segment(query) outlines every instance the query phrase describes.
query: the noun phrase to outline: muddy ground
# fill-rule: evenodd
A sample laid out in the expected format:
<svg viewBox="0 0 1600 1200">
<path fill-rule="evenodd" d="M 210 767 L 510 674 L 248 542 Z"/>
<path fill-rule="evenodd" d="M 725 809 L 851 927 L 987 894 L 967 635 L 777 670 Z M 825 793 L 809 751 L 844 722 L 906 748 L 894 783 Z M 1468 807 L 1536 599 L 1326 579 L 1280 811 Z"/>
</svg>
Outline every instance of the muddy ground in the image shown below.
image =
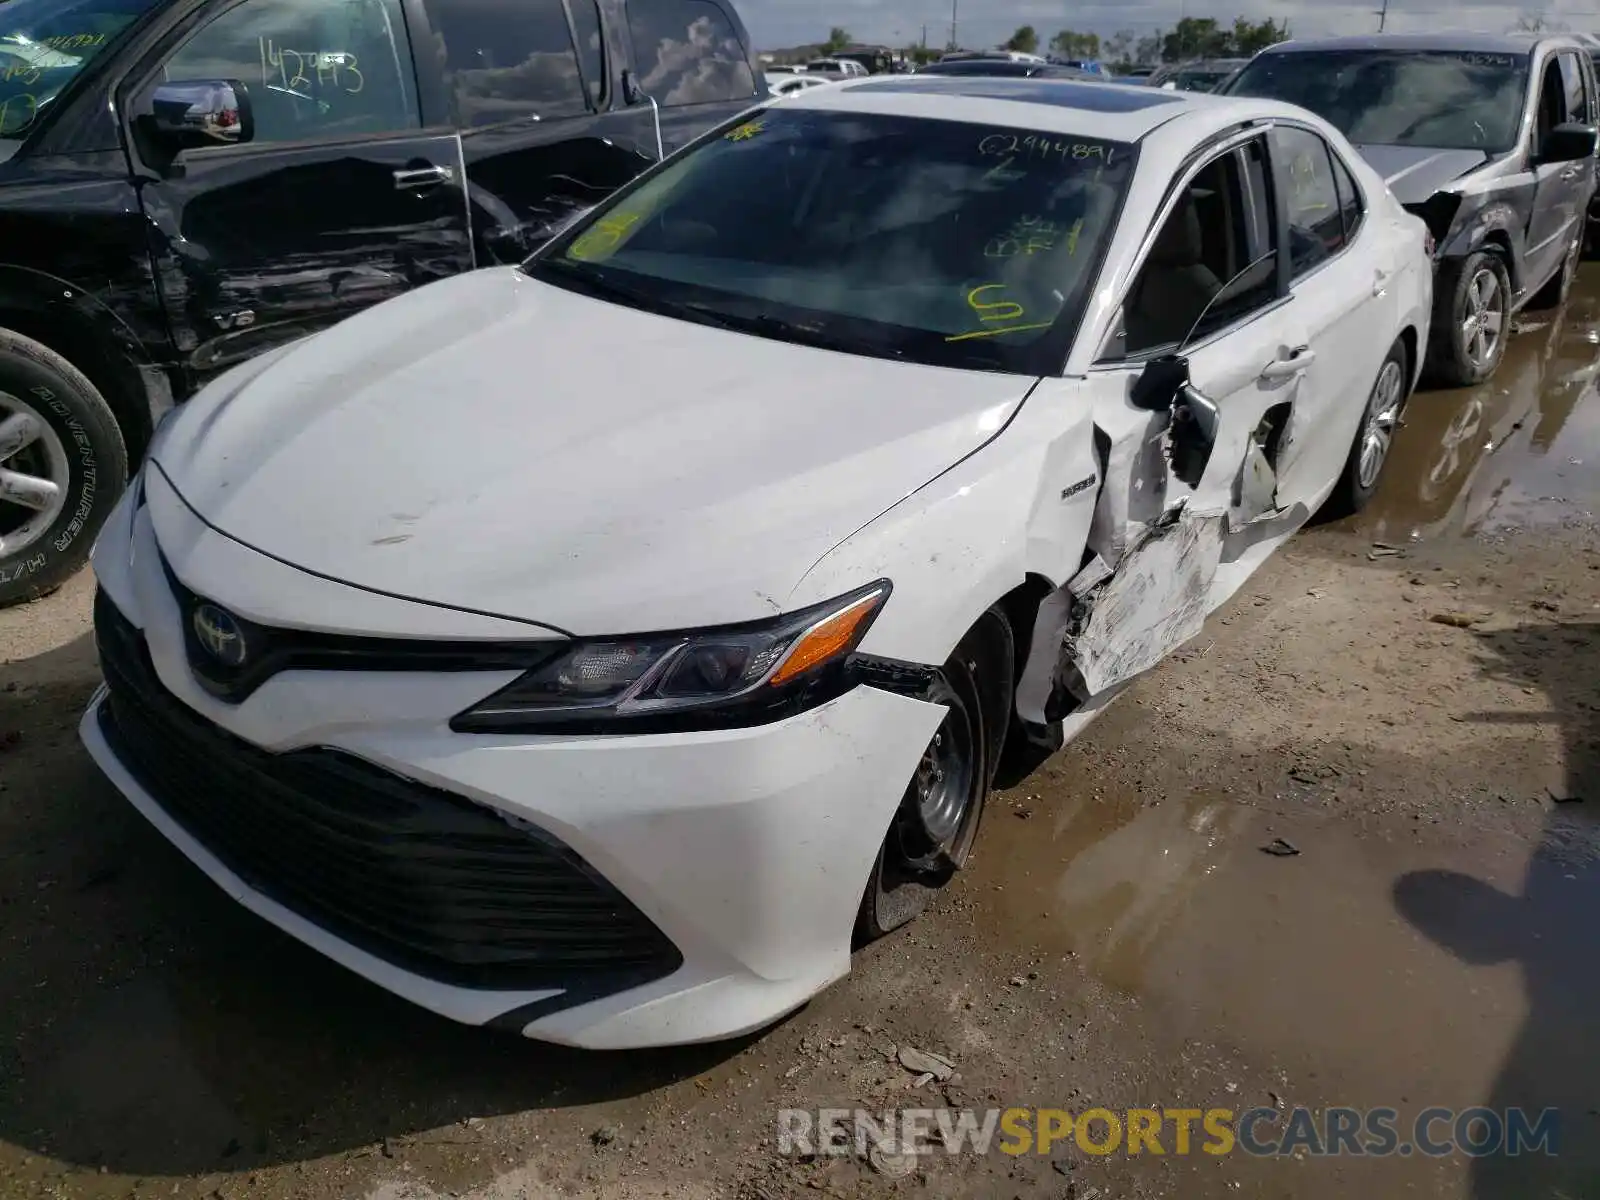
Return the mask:
<svg viewBox="0 0 1600 1200">
<path fill-rule="evenodd" d="M 1141 682 L 1083 738 L 992 802 L 974 863 L 927 919 L 858 955 L 852 975 L 773 1030 L 732 1044 L 617 1056 L 570 1052 L 454 1026 L 372 988 L 233 906 L 118 798 L 77 747 L 73 726 L 96 680 L 84 577 L 50 599 L 0 616 L 0 1196 L 431 1199 L 435 1197 L 900 1195 L 1094 1197 L 1600 1197 L 1600 449 L 1600 270 L 1592 267 L 1565 315 L 1523 330 L 1496 381 L 1468 392 L 1425 392 L 1415 399 L 1382 495 L 1360 520 L 1310 530 L 1266 568 L 1185 652 Z M 899 1180 L 858 1159 L 780 1157 L 774 1132 L 779 1108 L 945 1106 L 1143 1107 L 1514 1106 L 1561 1109 L 1560 1155 L 1506 1160 L 1165 1155 L 932 1156 Z M 960 1074 L 922 1085 L 894 1057 L 907 1046 L 944 1054 Z M 1299 854 L 1262 853 L 1280 838 Z"/>
</svg>

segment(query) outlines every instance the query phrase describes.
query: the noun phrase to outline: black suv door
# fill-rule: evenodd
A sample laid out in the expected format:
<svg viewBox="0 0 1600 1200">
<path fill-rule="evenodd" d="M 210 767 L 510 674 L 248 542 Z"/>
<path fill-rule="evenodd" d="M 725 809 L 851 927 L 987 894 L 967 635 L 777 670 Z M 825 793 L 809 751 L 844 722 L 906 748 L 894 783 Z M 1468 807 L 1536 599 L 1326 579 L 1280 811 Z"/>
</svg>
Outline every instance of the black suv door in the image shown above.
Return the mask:
<svg viewBox="0 0 1600 1200">
<path fill-rule="evenodd" d="M 425 0 L 427 33 L 415 32 L 415 41 L 431 46 L 440 66 L 452 121 L 460 128 L 478 264 L 520 262 L 578 212 L 593 205 L 657 160 L 756 100 L 758 87 L 741 24 L 729 9 L 704 0 L 504 0 Z"/>
<path fill-rule="evenodd" d="M 122 90 L 133 165 L 175 346 L 196 381 L 264 349 L 325 326 L 381 300 L 473 266 L 458 138 L 450 126 L 425 127 L 425 117 L 440 118 L 421 104 L 403 0 L 216 0 L 191 10 L 134 72 Z M 219 94 L 238 96 L 239 116 L 226 118 L 218 144 L 175 150 L 169 127 L 190 100 Z M 158 108 L 170 132 L 156 128 Z"/>
<path fill-rule="evenodd" d="M 639 89 L 659 106 L 665 154 L 673 153 L 715 123 L 732 116 L 765 94 L 765 85 L 753 71 L 745 31 L 732 10 L 715 0 L 624 0 L 634 77 Z"/>
</svg>

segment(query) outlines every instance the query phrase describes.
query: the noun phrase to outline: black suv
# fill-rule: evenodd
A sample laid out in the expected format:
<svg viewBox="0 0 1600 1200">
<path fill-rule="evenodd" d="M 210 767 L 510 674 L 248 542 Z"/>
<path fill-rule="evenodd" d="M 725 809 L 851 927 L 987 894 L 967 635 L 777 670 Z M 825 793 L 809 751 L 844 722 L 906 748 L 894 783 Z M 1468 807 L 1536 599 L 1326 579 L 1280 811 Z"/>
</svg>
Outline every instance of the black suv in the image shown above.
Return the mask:
<svg viewBox="0 0 1600 1200">
<path fill-rule="evenodd" d="M 0 0 L 0 605 L 46 592 L 78 567 L 163 410 L 233 364 L 421 284 L 481 266 L 520 261 L 566 221 L 674 149 L 768 94 L 742 22 L 728 0 Z"/>
<path fill-rule="evenodd" d="M 1584 247 L 1587 210 L 1595 190 L 1596 123 L 1600 110 L 1594 67 L 1584 47 L 1572 37 L 1445 34 L 1348 38 L 1285 43 L 1258 54 L 1221 92 L 1281 99 L 1309 109 L 1336 125 L 1387 180 L 1398 199 L 1426 222 L 1436 242 L 1435 302 L 1428 360 L 1432 375 L 1442 383 L 1469 386 L 1491 376 L 1502 358 L 1513 314 L 1522 307 L 1552 307 L 1565 299 Z"/>
</svg>

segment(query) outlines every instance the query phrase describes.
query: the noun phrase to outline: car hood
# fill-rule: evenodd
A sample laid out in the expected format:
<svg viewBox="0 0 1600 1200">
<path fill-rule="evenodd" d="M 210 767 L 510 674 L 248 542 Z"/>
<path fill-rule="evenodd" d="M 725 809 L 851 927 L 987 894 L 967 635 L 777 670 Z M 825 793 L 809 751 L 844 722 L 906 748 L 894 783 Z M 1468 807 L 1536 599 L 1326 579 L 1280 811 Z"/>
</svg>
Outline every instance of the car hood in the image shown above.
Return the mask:
<svg viewBox="0 0 1600 1200">
<path fill-rule="evenodd" d="M 1443 149 L 1422 147 L 1357 143 L 1355 148 L 1384 178 L 1390 189 L 1402 204 L 1421 203 L 1445 186 L 1489 161 L 1489 156 L 1485 151 L 1469 149 Z"/>
<path fill-rule="evenodd" d="M 151 455 L 185 501 L 215 529 L 292 565 L 355 585 L 424 601 L 550 625 L 574 634 L 616 634 L 751 620 L 776 614 L 810 566 L 838 543 L 994 436 L 1022 401 L 1032 381 L 1013 375 L 937 368 L 837 353 L 674 320 L 570 293 L 508 268 L 476 272 L 422 288 L 222 377 L 162 428 Z"/>
</svg>

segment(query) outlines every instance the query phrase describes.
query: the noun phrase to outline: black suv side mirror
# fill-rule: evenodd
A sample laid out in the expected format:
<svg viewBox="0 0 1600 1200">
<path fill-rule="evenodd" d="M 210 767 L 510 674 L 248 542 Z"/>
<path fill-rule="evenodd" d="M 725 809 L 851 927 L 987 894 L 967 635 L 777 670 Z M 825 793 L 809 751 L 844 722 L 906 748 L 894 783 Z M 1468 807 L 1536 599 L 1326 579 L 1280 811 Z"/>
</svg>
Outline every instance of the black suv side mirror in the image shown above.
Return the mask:
<svg viewBox="0 0 1600 1200">
<path fill-rule="evenodd" d="M 1576 123 L 1564 123 L 1553 128 L 1546 136 L 1539 153 L 1539 162 L 1543 164 L 1573 162 L 1594 157 L 1600 144 L 1600 130 L 1593 126 Z"/>
<path fill-rule="evenodd" d="M 653 112 L 658 161 L 664 160 L 665 156 L 659 106 L 654 97 L 646 93 L 635 72 L 630 69 L 624 69 L 621 74 L 621 79 L 624 103 L 631 107 L 642 104 L 649 104 Z"/>
<path fill-rule="evenodd" d="M 152 141 L 172 155 L 186 149 L 247 143 L 254 138 L 254 122 L 248 94 L 242 82 L 221 79 L 161 83 L 152 97 L 150 112 L 141 117 L 141 124 Z"/>
</svg>

